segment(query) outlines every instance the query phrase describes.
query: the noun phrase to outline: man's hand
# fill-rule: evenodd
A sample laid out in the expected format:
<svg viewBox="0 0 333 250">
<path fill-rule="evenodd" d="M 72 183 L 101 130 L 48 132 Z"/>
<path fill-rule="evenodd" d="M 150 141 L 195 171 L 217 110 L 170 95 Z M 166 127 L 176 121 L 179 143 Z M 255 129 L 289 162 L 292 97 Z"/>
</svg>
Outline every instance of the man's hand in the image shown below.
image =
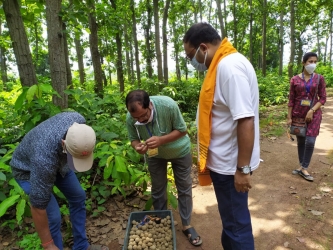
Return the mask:
<svg viewBox="0 0 333 250">
<path fill-rule="evenodd" d="M 139 143 L 134 147 L 136 151 L 140 154 L 145 154 L 147 152 L 148 148 L 146 144 L 147 143 L 143 143 L 141 142 Z"/>
<path fill-rule="evenodd" d="M 291 118 L 287 118 L 287 124 L 289 127 L 292 123 L 292 119 Z"/>
<path fill-rule="evenodd" d="M 242 173 L 237 170 L 236 171 L 234 177 L 234 181 L 235 187 L 238 193 L 239 192 L 248 192 L 252 187 L 250 183 L 251 176 L 250 174 L 246 174 L 248 175 Z"/>
<path fill-rule="evenodd" d="M 157 148 L 162 144 L 161 140 L 159 136 L 152 136 L 152 137 L 146 140 L 146 144 L 149 149 L 152 149 Z"/>
</svg>

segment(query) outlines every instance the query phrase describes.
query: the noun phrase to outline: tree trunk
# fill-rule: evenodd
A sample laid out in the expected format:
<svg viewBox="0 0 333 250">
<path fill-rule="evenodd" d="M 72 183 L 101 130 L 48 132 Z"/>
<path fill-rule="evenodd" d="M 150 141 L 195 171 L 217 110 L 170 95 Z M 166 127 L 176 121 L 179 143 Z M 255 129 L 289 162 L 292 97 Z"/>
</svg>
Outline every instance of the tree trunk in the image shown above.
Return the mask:
<svg viewBox="0 0 333 250">
<path fill-rule="evenodd" d="M 7 73 L 7 69 L 5 53 L 5 49 L 4 47 L 0 45 L 0 65 L 1 79 L 4 86 L 7 81 L 8 81 Z M 0 17 L 0 37 L 2 34 L 2 21 Z"/>
<path fill-rule="evenodd" d="M 131 79 L 135 79 L 134 72 L 134 60 L 132 60 L 134 59 L 130 60 L 131 66 Z M 130 58 L 134 58 L 133 52 L 132 48 L 130 51 Z M 130 47 L 131 49 L 133 45 L 132 42 L 133 41 L 130 41 Z M 138 89 L 139 88 L 142 86 L 138 85 Z M 141 80 L 140 78 L 140 82 L 141 84 Z"/>
<path fill-rule="evenodd" d="M 290 79 L 293 75 L 293 70 L 295 54 L 295 5 L 295 0 L 291 0 L 290 3 L 290 57 L 288 67 L 288 76 Z"/>
<path fill-rule="evenodd" d="M 332 61 L 333 45 L 333 9 L 330 13 L 330 31 L 331 41 L 330 52 L 329 63 L 330 61 L 330 66 L 332 66 Z"/>
<path fill-rule="evenodd" d="M 39 40 L 38 31 L 38 27 L 37 23 L 34 23 L 34 27 L 35 39 L 35 51 L 33 51 L 35 54 L 35 61 L 34 65 L 35 69 L 37 69 L 39 60 Z M 37 72 L 38 74 L 38 69 Z"/>
<path fill-rule="evenodd" d="M 131 0 L 132 19 L 132 29 L 134 45 L 135 54 L 136 72 L 138 84 L 138 87 L 140 87 L 141 83 L 141 77 L 140 64 L 139 53 L 139 49 L 137 35 L 136 19 L 135 4 L 134 0 Z"/>
<path fill-rule="evenodd" d="M 266 52 L 267 54 L 266 47 L 266 36 L 267 18 L 267 0 L 263 0 L 263 20 L 262 37 L 262 72 L 263 76 L 266 76 Z"/>
<path fill-rule="evenodd" d="M 0 46 L 0 61 L 1 75 L 1 79 L 3 84 L 4 84 L 8 81 L 7 70 L 6 59 L 5 55 L 5 51 L 4 47 Z M 0 34 L 1 36 L 1 31 Z"/>
<path fill-rule="evenodd" d="M 181 75 L 179 55 L 179 47 L 177 39 L 173 39 L 174 43 L 175 62 L 176 74 L 177 80 L 181 81 Z M 177 35 L 176 34 L 176 23 L 174 22 L 172 22 L 172 26 L 173 36 Z"/>
<path fill-rule="evenodd" d="M 63 109 L 68 107 L 68 96 L 63 92 L 67 87 L 67 78 L 66 63 L 64 47 L 64 35 L 62 29 L 62 22 L 60 14 L 61 8 L 61 0 L 45 0 L 46 8 L 46 19 L 47 23 L 48 45 L 50 65 L 50 70 L 51 80 L 53 88 L 57 91 L 60 97 L 53 95 L 53 103 Z"/>
<path fill-rule="evenodd" d="M 17 0 L 5 0 L 3 3 L 3 7 L 9 32 L 11 38 L 13 50 L 15 56 L 21 83 L 21 85 L 29 87 L 37 83 L 37 79 L 29 45 L 28 39 L 26 33 L 23 22 L 20 12 L 20 8 Z"/>
<path fill-rule="evenodd" d="M 250 4 L 249 9 L 250 13 L 249 28 L 249 58 L 251 63 L 253 64 L 253 39 L 254 41 L 253 34 L 253 26 L 252 28 L 253 22 L 253 9 L 252 0 L 250 0 Z"/>
<path fill-rule="evenodd" d="M 70 64 L 69 55 L 69 50 L 67 38 L 68 37 L 66 24 L 64 22 L 63 25 L 63 29 L 64 45 L 64 49 L 66 65 L 66 69 L 67 75 L 66 73 L 67 81 L 67 86 L 71 86 L 69 87 L 72 88 L 72 76 Z"/>
<path fill-rule="evenodd" d="M 132 50 L 132 47 L 130 46 L 129 39 L 128 30 L 127 32 L 128 27 L 126 21 L 124 24 L 124 33 L 125 51 L 125 55 L 126 67 L 126 71 L 128 82 L 132 84 L 135 80 L 134 78 L 131 78 L 131 61 L 133 61 L 133 59 L 134 58 L 130 57 L 130 50 Z"/>
<path fill-rule="evenodd" d="M 119 85 L 121 94 L 122 93 L 124 92 L 124 79 L 123 75 L 122 56 L 122 46 L 121 42 L 120 29 L 118 29 L 116 35 L 115 40 L 116 38 L 117 54 L 117 59 L 116 63 L 117 71 L 117 78 Z M 116 11 L 117 10 L 116 1 L 114 0 L 110 0 L 112 8 Z"/>
<path fill-rule="evenodd" d="M 222 6 L 221 0 L 216 0 L 217 10 L 218 8 L 217 13 L 219 21 L 219 23 L 221 31 L 221 35 L 222 41 L 226 36 L 225 31 L 223 17 L 222 12 L 222 8 L 221 4 Z M 224 15 L 226 14 L 225 12 Z"/>
<path fill-rule="evenodd" d="M 226 0 L 224 0 L 224 17 L 225 31 L 225 36 L 228 37 L 227 26 L 227 15 L 226 4 Z"/>
<path fill-rule="evenodd" d="M 168 34 L 167 31 L 167 27 L 168 13 L 170 5 L 170 0 L 166 0 L 164 8 L 163 17 L 162 33 L 163 39 L 163 64 L 164 74 L 163 72 L 164 79 L 164 83 L 167 84 L 168 84 L 168 56 L 167 49 L 168 43 L 167 38 Z"/>
<path fill-rule="evenodd" d="M 90 2 L 89 23 L 89 27 L 90 31 L 89 38 L 90 49 L 92 62 L 94 70 L 95 87 L 95 91 L 98 96 L 101 97 L 103 96 L 103 76 L 101 62 L 101 58 L 100 53 L 98 47 L 98 29 L 96 21 L 95 12 L 95 6 L 94 1 Z"/>
<path fill-rule="evenodd" d="M 83 86 L 85 82 L 85 77 L 86 77 L 84 68 L 83 53 L 84 51 L 81 44 L 80 38 L 79 37 L 74 39 L 75 46 L 77 57 L 79 73 L 80 83 Z"/>
<path fill-rule="evenodd" d="M 279 76 L 282 76 L 283 72 L 283 61 L 284 43 L 284 38 L 283 40 L 284 32 L 284 25 L 283 21 L 284 13 L 283 9 L 281 6 L 280 16 L 279 23 L 280 21 L 279 28 Z"/>
<path fill-rule="evenodd" d="M 236 49 L 237 49 L 237 23 L 236 8 L 236 0 L 233 0 L 233 9 L 232 7 L 233 15 L 233 37 L 234 39 L 233 44 Z"/>
<path fill-rule="evenodd" d="M 317 16 L 316 23 L 316 33 L 317 41 L 317 45 L 318 53 L 317 51 L 318 58 L 322 58 L 321 53 L 321 49 L 320 38 L 319 23 L 319 19 Z"/>
<path fill-rule="evenodd" d="M 146 68 L 147 70 L 148 78 L 152 78 L 153 74 L 152 61 L 153 56 L 153 52 L 151 48 L 151 39 L 150 28 L 152 24 L 152 8 L 150 4 L 150 0 L 147 0 L 146 4 L 147 12 L 147 23 L 144 27 L 145 39 L 146 48 L 147 52 L 146 64 L 147 64 Z"/>
<path fill-rule="evenodd" d="M 162 58 L 160 46 L 160 40 L 159 21 L 159 8 L 158 4 L 159 0 L 153 0 L 154 16 L 155 37 L 155 48 L 156 52 L 157 66 L 158 80 L 161 82 L 163 82 L 163 77 L 162 62 Z"/>
</svg>

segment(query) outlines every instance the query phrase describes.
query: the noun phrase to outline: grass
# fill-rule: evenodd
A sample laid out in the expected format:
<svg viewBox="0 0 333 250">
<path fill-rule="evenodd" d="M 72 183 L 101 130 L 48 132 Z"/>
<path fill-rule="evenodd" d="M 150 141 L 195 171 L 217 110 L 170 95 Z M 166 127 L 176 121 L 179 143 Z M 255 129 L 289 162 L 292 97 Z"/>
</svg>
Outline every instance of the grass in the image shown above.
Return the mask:
<svg viewBox="0 0 333 250">
<path fill-rule="evenodd" d="M 326 91 L 327 97 L 333 97 L 333 88 L 326 88 Z"/>
<path fill-rule="evenodd" d="M 332 166 L 333 162 L 333 149 L 330 149 L 328 152 L 327 157 L 328 161 Z"/>
<path fill-rule="evenodd" d="M 283 105 L 279 105 L 268 107 L 260 107 L 260 127 L 261 135 L 265 137 L 272 137 L 276 136 L 277 137 L 281 136 L 285 133 L 287 128 L 286 121 L 288 109 L 286 104 L 281 104 Z"/>
</svg>

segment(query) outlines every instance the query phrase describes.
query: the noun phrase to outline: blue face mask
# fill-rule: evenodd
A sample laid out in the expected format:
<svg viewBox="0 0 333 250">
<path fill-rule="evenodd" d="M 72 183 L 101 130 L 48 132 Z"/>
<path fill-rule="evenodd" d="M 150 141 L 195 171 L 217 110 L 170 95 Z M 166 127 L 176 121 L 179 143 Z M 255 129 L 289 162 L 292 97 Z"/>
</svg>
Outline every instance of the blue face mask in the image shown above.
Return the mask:
<svg viewBox="0 0 333 250">
<path fill-rule="evenodd" d="M 200 50 L 200 46 L 199 46 L 194 56 L 191 61 L 190 60 L 192 66 L 199 71 L 202 72 L 207 70 L 207 66 L 205 64 L 207 56 L 207 52 L 206 52 L 204 60 L 204 63 L 199 63 L 196 58 L 196 56 L 199 50 Z"/>
</svg>

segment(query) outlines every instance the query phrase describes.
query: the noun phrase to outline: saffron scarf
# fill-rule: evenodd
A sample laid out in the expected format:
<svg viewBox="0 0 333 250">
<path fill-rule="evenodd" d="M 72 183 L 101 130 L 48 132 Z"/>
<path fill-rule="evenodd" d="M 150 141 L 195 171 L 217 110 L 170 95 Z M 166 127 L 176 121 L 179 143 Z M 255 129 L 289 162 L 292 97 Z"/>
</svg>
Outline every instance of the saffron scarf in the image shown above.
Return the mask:
<svg viewBox="0 0 333 250">
<path fill-rule="evenodd" d="M 200 93 L 199 101 L 198 132 L 198 163 L 200 172 L 204 172 L 206 168 L 206 164 L 208 153 L 208 149 L 210 142 L 211 137 L 212 119 L 212 111 L 214 96 L 216 81 L 216 76 L 218 63 L 225 57 L 233 53 L 236 53 L 237 51 L 228 40 L 227 38 L 224 38 L 216 52 L 209 67 L 208 71 L 204 80 Z"/>
</svg>

